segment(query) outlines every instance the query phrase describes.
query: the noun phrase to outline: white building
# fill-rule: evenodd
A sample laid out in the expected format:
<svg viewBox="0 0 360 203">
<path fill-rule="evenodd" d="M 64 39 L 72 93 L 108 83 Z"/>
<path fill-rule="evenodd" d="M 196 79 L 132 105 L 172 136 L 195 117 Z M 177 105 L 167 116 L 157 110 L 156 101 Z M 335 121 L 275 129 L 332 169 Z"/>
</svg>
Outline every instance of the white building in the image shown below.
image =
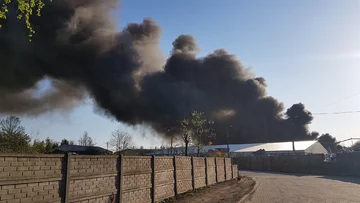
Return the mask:
<svg viewBox="0 0 360 203">
<path fill-rule="evenodd" d="M 230 144 L 229 149 L 230 153 L 236 156 L 251 155 L 255 152 L 259 150 L 265 150 L 266 154 L 289 154 L 293 153 L 292 142 L 278 142 L 276 143 L 265 143 L 243 144 Z M 327 150 L 317 141 L 295 141 L 295 152 L 299 154 L 299 153 L 308 154 L 328 154 Z M 161 149 L 151 150 L 152 155 L 185 155 L 185 147 L 174 147 L 171 153 L 171 149 Z M 203 146 L 200 152 L 203 154 L 205 154 L 212 150 L 218 150 L 227 152 L 227 145 L 212 145 L 210 146 Z M 188 146 L 188 154 L 191 155 L 197 154 L 197 148 L 194 146 Z"/>
<path fill-rule="evenodd" d="M 251 146 L 240 149 L 234 151 L 236 154 L 243 155 L 251 154 L 259 150 L 265 150 L 266 154 L 289 154 L 293 153 L 293 147 L 292 142 L 278 142 L 276 143 L 264 143 Z M 297 153 L 310 154 L 327 154 L 328 152 L 323 146 L 323 145 L 316 141 L 296 141 L 295 144 L 295 152 Z"/>
</svg>

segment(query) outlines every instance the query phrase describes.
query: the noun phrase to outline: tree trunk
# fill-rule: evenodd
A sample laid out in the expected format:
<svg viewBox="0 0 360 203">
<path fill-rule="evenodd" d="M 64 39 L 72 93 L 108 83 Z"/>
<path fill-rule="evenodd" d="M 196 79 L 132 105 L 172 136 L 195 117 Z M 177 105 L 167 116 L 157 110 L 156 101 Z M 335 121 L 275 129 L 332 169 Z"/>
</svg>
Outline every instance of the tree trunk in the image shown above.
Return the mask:
<svg viewBox="0 0 360 203">
<path fill-rule="evenodd" d="M 188 156 L 188 142 L 185 142 L 185 156 Z"/>
<path fill-rule="evenodd" d="M 201 156 L 200 155 L 200 147 L 197 147 L 197 157 Z"/>
</svg>

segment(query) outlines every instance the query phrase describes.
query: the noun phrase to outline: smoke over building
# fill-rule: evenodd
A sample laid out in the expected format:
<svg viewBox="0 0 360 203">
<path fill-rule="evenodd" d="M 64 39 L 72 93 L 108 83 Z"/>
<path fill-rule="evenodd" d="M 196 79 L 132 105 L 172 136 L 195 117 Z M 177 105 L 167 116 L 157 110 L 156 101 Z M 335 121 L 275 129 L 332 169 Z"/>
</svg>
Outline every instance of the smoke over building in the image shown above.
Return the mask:
<svg viewBox="0 0 360 203">
<path fill-rule="evenodd" d="M 173 41 L 173 50 L 166 60 L 159 47 L 161 28 L 156 22 L 148 18 L 139 24 L 130 24 L 118 33 L 109 13 L 119 3 L 115 0 L 57 0 L 44 6 L 42 17 L 32 17 L 32 24 L 36 31 L 33 41 L 29 44 L 23 22 L 16 22 L 16 17 L 9 17 L 0 30 L 0 114 L 35 115 L 54 110 L 70 110 L 81 103 L 88 97 L 92 98 L 97 108 L 107 115 L 130 125 L 146 124 L 165 136 L 171 136 L 179 132 L 179 122 L 193 110 L 204 111 L 215 123 L 217 138 L 213 143 L 226 143 L 225 133 L 227 126 L 232 125 L 229 131 L 231 135 L 229 139 L 233 143 L 279 141 L 292 139 L 289 134 L 294 135 L 296 140 L 309 139 L 307 126 L 313 118 L 302 104 L 295 104 L 284 117 L 284 105 L 266 93 L 266 82 L 264 78 L 257 77 L 242 65 L 237 57 L 222 49 L 217 50 L 202 58 L 197 57 L 199 48 L 193 35 L 182 35 Z M 52 85 L 50 90 L 39 95 L 33 95 L 42 79 L 50 79 Z"/>
</svg>

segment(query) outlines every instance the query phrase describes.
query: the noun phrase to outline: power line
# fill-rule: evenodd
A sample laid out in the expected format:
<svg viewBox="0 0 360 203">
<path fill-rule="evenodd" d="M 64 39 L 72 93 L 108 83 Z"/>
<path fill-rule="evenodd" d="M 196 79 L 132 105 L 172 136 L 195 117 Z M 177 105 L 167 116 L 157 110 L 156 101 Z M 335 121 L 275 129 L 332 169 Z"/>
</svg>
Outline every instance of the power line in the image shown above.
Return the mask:
<svg viewBox="0 0 360 203">
<path fill-rule="evenodd" d="M 312 113 L 312 115 L 329 115 L 344 114 L 349 114 L 360 113 L 360 110 L 355 110 L 357 111 L 347 111 L 331 112 L 324 112 Z"/>
<path fill-rule="evenodd" d="M 356 96 L 360 94 L 360 92 L 358 92 L 354 94 L 343 98 L 328 104 L 323 107 L 327 107 L 338 103 L 345 100 Z"/>
</svg>

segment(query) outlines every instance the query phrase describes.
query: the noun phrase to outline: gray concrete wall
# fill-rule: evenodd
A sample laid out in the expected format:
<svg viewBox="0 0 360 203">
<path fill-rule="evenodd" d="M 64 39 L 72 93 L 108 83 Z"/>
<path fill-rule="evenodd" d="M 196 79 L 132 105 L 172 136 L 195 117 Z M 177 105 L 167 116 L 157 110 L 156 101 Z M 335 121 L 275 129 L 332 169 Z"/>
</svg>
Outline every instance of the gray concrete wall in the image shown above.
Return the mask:
<svg viewBox="0 0 360 203">
<path fill-rule="evenodd" d="M 233 160 L 237 164 L 240 170 L 246 170 L 269 171 L 277 172 L 294 173 L 303 173 L 325 175 L 339 175 L 356 176 L 360 176 L 360 153 L 346 153 L 342 154 L 337 154 L 336 162 L 324 162 L 324 155 L 291 155 L 269 156 L 255 156 L 239 157 Z"/>
</svg>

